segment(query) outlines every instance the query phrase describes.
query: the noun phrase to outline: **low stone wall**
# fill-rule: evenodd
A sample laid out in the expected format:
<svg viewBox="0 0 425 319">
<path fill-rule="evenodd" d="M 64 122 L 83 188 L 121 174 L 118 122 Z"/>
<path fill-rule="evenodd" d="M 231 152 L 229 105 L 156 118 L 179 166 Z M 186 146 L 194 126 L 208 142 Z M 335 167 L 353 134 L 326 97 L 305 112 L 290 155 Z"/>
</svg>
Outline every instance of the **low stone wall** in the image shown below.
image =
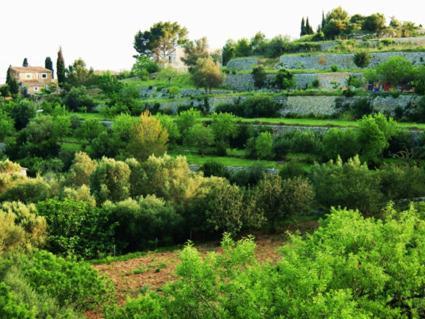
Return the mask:
<svg viewBox="0 0 425 319">
<path fill-rule="evenodd" d="M 294 74 L 295 84 L 296 89 L 304 89 L 308 87 L 313 85 L 316 80 L 319 81 L 319 88 L 330 89 L 334 89 L 340 87 L 344 87 L 347 85 L 347 81 L 350 75 L 362 76 L 363 75 L 359 73 L 339 72 L 334 72 L 330 73 L 312 73 Z M 225 80 L 225 86 L 230 89 L 238 91 L 249 91 L 255 89 L 254 82 L 251 74 L 228 74 Z M 271 81 L 273 80 L 275 76 L 271 74 L 272 75 L 268 75 L 268 80 Z"/>
<path fill-rule="evenodd" d="M 360 99 L 364 99 L 365 97 L 322 96 L 296 96 L 276 95 L 272 98 L 281 106 L 280 114 L 283 116 L 302 117 L 331 117 L 339 114 L 351 106 Z M 394 116 L 398 109 L 403 110 L 413 110 L 421 97 L 414 95 L 400 95 L 399 97 L 383 96 L 369 97 L 370 102 L 373 110 L 390 116 Z M 166 113 L 171 114 L 176 113 L 179 107 L 185 106 L 186 107 L 203 108 L 205 104 L 205 99 L 183 99 L 179 100 L 171 100 L 160 102 L 160 110 Z M 217 106 L 224 104 L 230 104 L 235 103 L 239 100 L 245 100 L 249 96 L 231 95 L 226 96 L 208 97 L 208 103 L 210 112 L 214 112 Z"/>
<path fill-rule="evenodd" d="M 326 70 L 331 69 L 332 66 L 336 66 L 339 69 L 353 69 L 357 68 L 354 62 L 354 54 L 312 54 L 310 55 L 284 55 L 280 57 L 280 62 L 286 69 L 303 69 Z M 371 61 L 369 66 L 372 67 L 384 62 L 390 58 L 396 56 L 404 57 L 414 64 L 420 64 L 425 63 L 425 52 L 378 52 L 376 53 L 371 53 Z"/>
<path fill-rule="evenodd" d="M 229 70 L 252 70 L 258 63 L 258 59 L 255 57 L 244 57 L 242 58 L 235 58 L 229 61 L 226 66 Z"/>
</svg>

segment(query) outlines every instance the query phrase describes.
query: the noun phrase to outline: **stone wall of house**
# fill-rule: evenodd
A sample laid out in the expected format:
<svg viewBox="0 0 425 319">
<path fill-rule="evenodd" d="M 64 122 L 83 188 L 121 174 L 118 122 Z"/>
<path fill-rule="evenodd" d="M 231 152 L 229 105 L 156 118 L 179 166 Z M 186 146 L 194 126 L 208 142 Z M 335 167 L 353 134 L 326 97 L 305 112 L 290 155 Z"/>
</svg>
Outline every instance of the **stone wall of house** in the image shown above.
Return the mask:
<svg viewBox="0 0 425 319">
<path fill-rule="evenodd" d="M 286 69 L 303 69 L 326 70 L 331 69 L 332 66 L 336 66 L 339 69 L 353 69 L 357 68 L 353 60 L 355 54 L 304 54 L 302 55 L 284 55 L 280 57 L 280 62 Z M 401 56 L 415 64 L 425 63 L 425 52 L 379 52 L 375 53 L 371 53 L 371 61 L 369 66 L 375 66 L 395 56 Z"/>
</svg>

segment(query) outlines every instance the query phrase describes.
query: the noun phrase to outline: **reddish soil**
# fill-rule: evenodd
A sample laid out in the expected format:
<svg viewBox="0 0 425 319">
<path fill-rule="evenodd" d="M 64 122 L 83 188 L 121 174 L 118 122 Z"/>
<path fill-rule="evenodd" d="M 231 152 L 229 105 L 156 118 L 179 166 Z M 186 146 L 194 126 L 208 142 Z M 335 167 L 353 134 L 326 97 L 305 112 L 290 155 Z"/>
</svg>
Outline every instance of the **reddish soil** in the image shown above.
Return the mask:
<svg viewBox="0 0 425 319">
<path fill-rule="evenodd" d="M 157 252 L 151 252 L 144 256 L 124 261 L 118 261 L 107 264 L 95 265 L 94 268 L 109 276 L 115 285 L 118 300 L 121 305 L 129 297 L 135 297 L 144 289 L 158 290 L 165 284 L 175 279 L 175 269 L 179 261 L 179 254 L 180 250 Z M 281 247 L 285 239 L 285 235 L 266 236 L 259 235 L 255 237 L 257 259 L 261 262 L 276 262 L 279 258 L 278 248 Z M 288 229 L 290 231 L 309 232 L 317 227 L 317 222 L 313 221 L 303 223 Z M 204 254 L 211 251 L 220 251 L 218 243 L 206 243 L 195 247 Z M 90 319 L 98 319 L 103 318 L 98 314 L 90 312 L 85 315 Z"/>
</svg>

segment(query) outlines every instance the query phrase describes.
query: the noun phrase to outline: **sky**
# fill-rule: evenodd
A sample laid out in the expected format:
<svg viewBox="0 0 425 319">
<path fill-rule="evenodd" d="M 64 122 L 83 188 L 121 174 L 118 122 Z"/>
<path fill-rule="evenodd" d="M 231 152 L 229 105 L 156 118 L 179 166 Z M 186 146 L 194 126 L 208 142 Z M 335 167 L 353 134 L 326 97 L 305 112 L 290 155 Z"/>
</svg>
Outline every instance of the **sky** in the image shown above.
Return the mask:
<svg viewBox="0 0 425 319">
<path fill-rule="evenodd" d="M 45 57 L 50 55 L 55 63 L 58 47 L 62 46 L 66 64 L 70 64 L 77 58 L 83 58 L 87 65 L 97 70 L 112 70 L 117 71 L 131 68 L 134 58 L 133 39 L 137 30 L 145 30 L 158 21 L 176 21 L 187 28 L 191 39 L 197 39 L 204 36 L 208 38 L 211 48 L 221 48 L 228 39 L 251 38 L 256 32 L 261 31 L 269 38 L 280 34 L 298 38 L 301 18 L 308 15 L 312 26 L 320 24 L 322 11 L 326 12 L 340 5 L 351 14 L 359 13 L 365 15 L 381 11 L 388 19 L 393 16 L 425 25 L 425 3 L 421 0 L 339 0 L 218 0 L 213 1 L 195 0 L 57 0 L 2 0 L 0 8 L 0 83 L 4 81 L 8 65 L 20 65 L 26 56 L 31 66 L 43 66 Z"/>
</svg>

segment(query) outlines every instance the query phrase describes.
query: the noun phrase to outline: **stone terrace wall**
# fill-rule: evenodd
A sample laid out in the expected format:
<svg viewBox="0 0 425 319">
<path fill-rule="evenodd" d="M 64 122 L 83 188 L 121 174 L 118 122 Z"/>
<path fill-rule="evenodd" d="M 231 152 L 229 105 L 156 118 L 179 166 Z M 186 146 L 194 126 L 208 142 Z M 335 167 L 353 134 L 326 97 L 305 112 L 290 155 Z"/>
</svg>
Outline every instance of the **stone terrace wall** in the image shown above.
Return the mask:
<svg viewBox="0 0 425 319">
<path fill-rule="evenodd" d="M 247 70 L 252 70 L 258 63 L 258 59 L 255 57 L 245 57 L 243 58 L 236 58 L 232 59 L 227 63 L 226 67 L 231 70 L 242 70 L 240 71 Z"/>
<path fill-rule="evenodd" d="M 280 64 L 281 62 L 286 69 L 306 69 L 325 70 L 329 69 L 334 65 L 341 69 L 353 69 L 357 68 L 353 60 L 355 54 L 315 54 L 311 55 L 284 55 L 280 57 Z M 376 53 L 371 53 L 371 62 L 369 66 L 375 66 L 395 56 L 400 56 L 404 57 L 415 64 L 425 63 L 425 52 L 378 52 Z"/>
<path fill-rule="evenodd" d="M 281 106 L 280 114 L 283 116 L 304 117 L 312 116 L 317 117 L 330 117 L 339 114 L 344 111 L 343 105 L 351 105 L 360 99 L 364 99 L 365 97 L 322 96 L 293 96 L 277 95 L 272 98 Z M 392 116 L 394 116 L 397 109 L 401 109 L 405 110 L 414 108 L 418 103 L 420 96 L 412 95 L 401 95 L 398 97 L 384 96 L 370 97 L 371 105 L 374 111 L 383 113 Z M 170 113 L 176 113 L 178 108 L 182 106 L 199 107 L 204 107 L 205 100 L 183 99 L 180 100 L 174 100 L 164 101 L 160 103 L 160 109 L 165 112 Z M 245 100 L 248 96 L 229 95 L 225 96 L 208 98 L 209 111 L 213 113 L 216 107 L 223 104 L 232 104 L 239 100 Z"/>
<path fill-rule="evenodd" d="M 337 72 L 331 73 L 312 73 L 294 74 L 295 84 L 296 89 L 304 89 L 309 86 L 313 85 L 314 81 L 317 80 L 319 81 L 319 87 L 326 89 L 332 89 L 336 87 L 345 87 L 348 79 L 350 75 L 361 76 L 361 73 Z M 225 86 L 230 89 L 238 91 L 247 91 L 255 89 L 254 82 L 251 74 L 230 74 L 226 76 L 225 82 Z M 273 74 L 268 75 L 268 80 L 271 81 L 275 78 Z"/>
</svg>

